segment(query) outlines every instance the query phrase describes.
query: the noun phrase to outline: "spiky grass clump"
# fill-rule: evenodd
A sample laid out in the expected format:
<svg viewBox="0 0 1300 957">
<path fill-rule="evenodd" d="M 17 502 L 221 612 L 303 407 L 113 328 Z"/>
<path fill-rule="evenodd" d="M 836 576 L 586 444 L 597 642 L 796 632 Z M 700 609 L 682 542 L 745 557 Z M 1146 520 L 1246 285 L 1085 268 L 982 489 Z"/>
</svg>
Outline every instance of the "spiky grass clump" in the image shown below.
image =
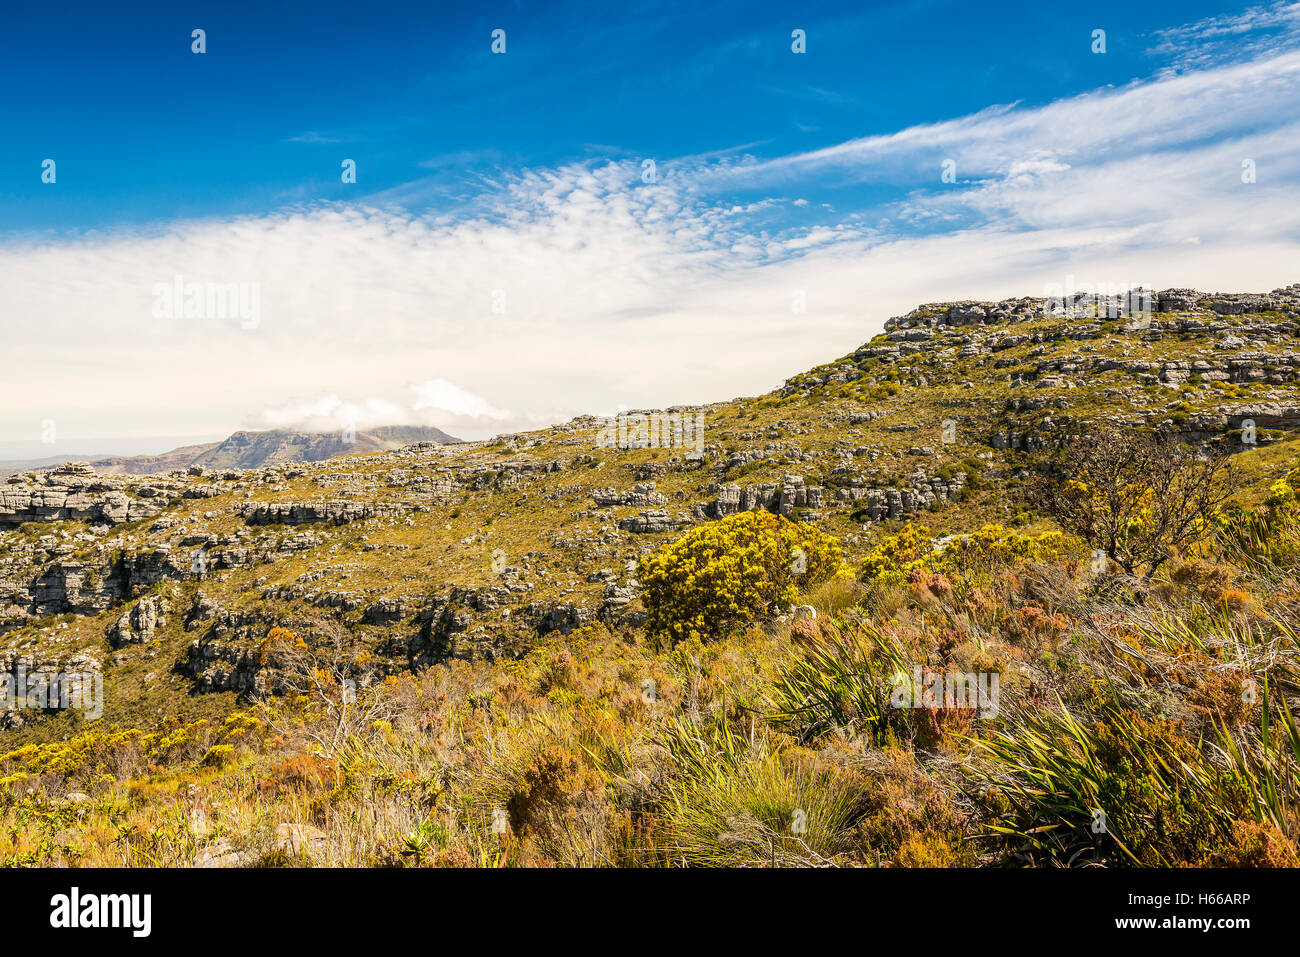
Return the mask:
<svg viewBox="0 0 1300 957">
<path fill-rule="evenodd" d="M 670 828 L 670 858 L 690 866 L 827 866 L 855 847 L 854 829 L 864 812 L 864 783 L 859 777 L 801 748 L 782 747 L 767 731 L 753 724 L 746 733 L 726 722 L 708 728 L 680 720 L 669 727 L 665 741 L 676 767 L 665 796 L 665 814 Z"/>
<path fill-rule="evenodd" d="M 891 726 L 904 725 L 906 716 L 890 706 L 890 695 L 896 675 L 910 673 L 912 663 L 911 654 L 895 639 L 869 623 L 860 623 L 815 638 L 776 680 L 772 697 L 775 723 L 807 742 L 833 731 L 865 736 L 872 740 L 882 739 Z"/>
<path fill-rule="evenodd" d="M 1280 836 L 1289 849 L 1279 856 L 1291 867 L 1297 864 L 1296 848 L 1300 841 L 1300 728 L 1284 697 L 1273 699 L 1266 680 L 1263 687 L 1260 736 L 1257 742 L 1243 732 L 1234 732 L 1222 723 L 1218 728 L 1217 745 L 1229 760 L 1227 773 L 1236 790 L 1246 792 L 1254 819 L 1274 834 Z"/>
<path fill-rule="evenodd" d="M 1196 864 L 1232 841 L 1233 821 L 1248 808 L 1248 792 L 1239 778 L 1217 767 L 1208 751 L 1183 735 L 1177 724 L 1113 708 L 1089 723 L 1081 722 L 1058 702 L 1058 707 L 1020 711 L 1004 727 L 972 743 L 985 760 L 974 763 L 972 793 L 988 811 L 1001 852 L 1029 863 L 1071 866 L 1090 864 L 1169 866 Z"/>
</svg>

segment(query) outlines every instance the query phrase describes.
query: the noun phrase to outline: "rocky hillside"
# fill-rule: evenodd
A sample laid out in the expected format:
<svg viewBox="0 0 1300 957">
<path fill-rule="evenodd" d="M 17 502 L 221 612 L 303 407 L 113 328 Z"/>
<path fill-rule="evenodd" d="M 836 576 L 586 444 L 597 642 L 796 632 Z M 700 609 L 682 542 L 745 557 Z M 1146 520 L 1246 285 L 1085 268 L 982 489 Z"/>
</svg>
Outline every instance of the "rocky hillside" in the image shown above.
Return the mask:
<svg viewBox="0 0 1300 957">
<path fill-rule="evenodd" d="M 315 462 L 339 456 L 382 451 L 417 442 L 454 443 L 459 440 L 432 426 L 385 426 L 344 436 L 341 432 L 317 433 L 286 430 L 239 431 L 220 442 L 182 447 L 160 455 L 117 457 L 94 460 L 91 464 L 99 474 L 150 475 L 185 469 L 193 466 L 210 469 L 238 468 L 245 469 L 302 462 Z"/>
<path fill-rule="evenodd" d="M 1300 420 L 1300 284 L 1265 294 L 1206 294 L 1180 289 L 1160 292 L 1150 318 L 1110 319 L 1090 301 L 1070 316 L 1043 299 L 928 304 L 887 322 L 885 331 L 844 357 L 794 377 L 768 395 L 666 413 L 701 412 L 703 447 L 610 447 L 605 424 L 589 416 L 550 429 L 451 446 L 397 432 L 362 433 L 344 458 L 328 437 L 242 432 L 162 475 L 122 475 L 127 466 L 75 464 L 12 476 L 0 488 L 0 653 L 4 668 L 66 665 L 103 669 L 109 719 L 221 711 L 241 693 L 275 686 L 258 650 L 270 629 L 334 617 L 369 644 L 376 677 L 447 660 L 516 657 L 544 635 L 600 619 L 619 631 L 642 621 L 635 562 L 684 529 L 740 510 L 767 509 L 820 525 L 860 556 L 876 529 L 922 514 L 936 536 L 986 522 L 1033 523 L 1019 490 L 1041 451 L 1090 422 L 1163 424 L 1189 442 L 1229 440 L 1245 468 L 1265 472 L 1290 455 Z M 8 712 L 9 727 L 40 725 L 64 720 Z"/>
</svg>

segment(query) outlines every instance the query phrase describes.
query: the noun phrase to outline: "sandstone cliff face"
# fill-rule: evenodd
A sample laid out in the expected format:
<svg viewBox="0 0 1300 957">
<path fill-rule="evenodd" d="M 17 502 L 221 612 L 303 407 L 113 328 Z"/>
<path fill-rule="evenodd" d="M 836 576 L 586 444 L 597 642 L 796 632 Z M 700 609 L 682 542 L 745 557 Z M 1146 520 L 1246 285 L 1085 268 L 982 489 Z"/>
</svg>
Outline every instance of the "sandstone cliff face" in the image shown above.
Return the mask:
<svg viewBox="0 0 1300 957">
<path fill-rule="evenodd" d="M 160 511 L 157 504 L 128 494 L 126 480 L 97 474 L 87 463 L 71 463 L 43 473 L 29 473 L 0 487 L 0 527 L 15 526 L 27 522 L 46 522 L 82 519 L 118 524 L 150 517 Z"/>
<path fill-rule="evenodd" d="M 119 618 L 108 634 L 108 640 L 115 648 L 134 643 L 147 643 L 153 639 L 156 630 L 165 624 L 166 615 L 170 609 L 166 600 L 151 596 L 142 598 Z"/>
<path fill-rule="evenodd" d="M 297 503 L 293 502 L 260 503 L 241 506 L 240 513 L 250 525 L 281 524 L 311 524 L 320 523 L 341 524 L 373 518 L 401 516 L 406 510 L 403 506 L 342 501 Z"/>
</svg>

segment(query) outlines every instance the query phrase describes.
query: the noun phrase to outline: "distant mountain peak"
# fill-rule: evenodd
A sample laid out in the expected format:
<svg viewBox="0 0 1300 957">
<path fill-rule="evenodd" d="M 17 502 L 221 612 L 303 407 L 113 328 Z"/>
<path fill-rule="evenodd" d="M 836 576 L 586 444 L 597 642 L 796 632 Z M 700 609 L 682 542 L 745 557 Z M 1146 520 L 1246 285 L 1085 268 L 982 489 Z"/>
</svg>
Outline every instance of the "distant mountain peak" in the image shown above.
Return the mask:
<svg viewBox="0 0 1300 957">
<path fill-rule="evenodd" d="M 342 432 L 306 432 L 291 430 L 239 430 L 220 442 L 183 447 L 159 455 L 104 458 L 91 463 L 99 473 L 140 475 L 161 473 L 193 466 L 205 468 L 257 468 L 261 466 L 320 461 L 338 456 L 378 452 L 420 442 L 450 444 L 462 441 L 432 426 L 383 426 L 346 435 Z"/>
</svg>

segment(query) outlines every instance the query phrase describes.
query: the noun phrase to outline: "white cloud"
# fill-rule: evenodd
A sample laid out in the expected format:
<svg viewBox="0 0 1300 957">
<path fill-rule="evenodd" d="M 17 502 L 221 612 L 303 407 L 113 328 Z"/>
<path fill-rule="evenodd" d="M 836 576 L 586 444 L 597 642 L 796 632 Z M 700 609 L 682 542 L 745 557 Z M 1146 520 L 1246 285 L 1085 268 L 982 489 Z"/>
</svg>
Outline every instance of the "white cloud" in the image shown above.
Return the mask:
<svg viewBox="0 0 1300 957">
<path fill-rule="evenodd" d="M 469 439 L 596 411 L 710 401 L 766 391 L 798 371 L 848 352 L 877 332 L 885 319 L 924 301 L 1034 294 L 1065 280 L 1263 290 L 1300 279 L 1300 120 L 1300 52 L 1275 42 L 1255 59 L 1096 92 L 1034 108 L 1008 106 L 803 154 L 764 160 L 734 155 L 660 162 L 658 183 L 642 185 L 637 161 L 598 161 L 500 175 L 468 212 L 410 212 L 425 187 L 420 182 L 355 205 L 322 205 L 229 220 L 181 222 L 153 232 L 127 231 L 74 240 L 9 245 L 0 259 L 0 310 L 7 336 L 0 437 L 23 440 L 52 417 L 63 434 L 87 436 L 221 433 L 246 424 L 333 422 L 343 413 L 370 423 L 426 421 Z M 200 282 L 260 282 L 261 324 L 153 319 L 149 290 L 179 274 Z M 854 183 L 892 185 L 892 199 L 853 210 Z M 779 218 L 790 204 L 774 195 L 811 197 L 798 214 L 822 220 L 793 227 Z M 941 162 L 953 158 L 960 183 L 940 183 Z M 1242 159 L 1255 160 L 1257 183 L 1241 182 Z M 795 290 L 807 296 L 807 312 L 791 309 Z"/>
<path fill-rule="evenodd" d="M 468 392 L 442 378 L 436 378 L 410 386 L 415 395 L 413 409 L 418 411 L 428 409 L 455 415 L 499 421 L 510 419 L 510 413 L 494 407 L 483 398 Z"/>
<path fill-rule="evenodd" d="M 286 139 L 286 142 L 315 145 L 336 144 L 343 142 L 342 138 L 333 135 L 323 134 L 313 130 L 310 130 Z"/>
<path fill-rule="evenodd" d="M 399 405 L 381 398 L 368 398 L 356 402 L 346 401 L 334 393 L 309 400 L 289 402 L 265 409 L 245 423 L 252 429 L 285 429 L 322 432 L 337 431 L 350 427 L 360 430 L 382 425 L 409 424 L 408 412 Z"/>
<path fill-rule="evenodd" d="M 265 408 L 244 422 L 247 428 L 329 432 L 351 427 L 360 431 L 386 425 L 428 425 L 438 427 L 457 437 L 470 436 L 478 437 L 508 431 L 537 427 L 555 421 L 556 416 L 520 414 L 495 407 L 484 398 L 467 391 L 442 377 L 406 385 L 395 397 L 369 397 L 350 401 L 334 393 L 307 399 L 290 401 Z"/>
<path fill-rule="evenodd" d="M 1066 171 L 1070 169 L 1069 164 L 1062 163 L 1046 155 L 1042 155 L 1018 161 L 1012 163 L 1007 171 L 1007 177 L 1013 179 L 1028 176 L 1037 176 Z"/>
<path fill-rule="evenodd" d="M 1300 3 L 1293 0 L 1276 0 L 1271 3 L 1249 8 L 1239 14 L 1228 14 L 1208 17 L 1190 24 L 1158 31 L 1153 36 L 1152 53 L 1173 60 L 1174 65 L 1165 70 L 1171 73 L 1187 69 L 1202 69 L 1230 58 L 1238 60 L 1276 49 L 1281 44 L 1295 41 L 1300 34 Z"/>
</svg>

